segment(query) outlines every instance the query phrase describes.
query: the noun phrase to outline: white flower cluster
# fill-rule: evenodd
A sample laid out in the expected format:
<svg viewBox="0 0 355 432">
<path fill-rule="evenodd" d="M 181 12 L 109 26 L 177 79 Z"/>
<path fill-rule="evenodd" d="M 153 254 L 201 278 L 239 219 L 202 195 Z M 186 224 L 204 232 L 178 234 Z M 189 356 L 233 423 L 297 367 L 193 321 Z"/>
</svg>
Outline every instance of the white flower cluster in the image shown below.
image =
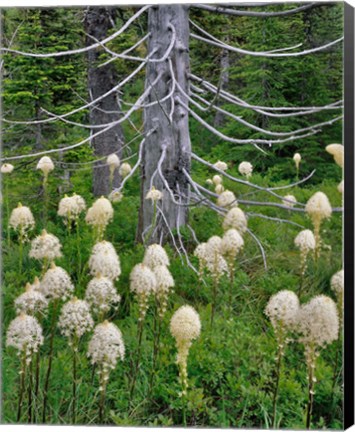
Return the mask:
<svg viewBox="0 0 355 432">
<path fill-rule="evenodd" d="M 175 286 L 174 280 L 170 272 L 166 266 L 162 265 L 154 266 L 153 272 L 155 276 L 156 280 L 156 290 L 155 294 L 158 301 L 158 313 L 160 317 L 163 317 L 166 311 L 167 307 L 168 297 L 170 289 Z"/>
<path fill-rule="evenodd" d="M 315 239 L 312 231 L 308 229 L 299 232 L 294 241 L 296 247 L 300 249 L 301 252 L 307 255 L 310 251 L 314 250 L 316 246 Z"/>
<path fill-rule="evenodd" d="M 153 203 L 162 199 L 163 195 L 161 191 L 158 190 L 153 186 L 150 191 L 149 190 L 146 196 L 146 199 L 150 199 L 152 202 Z"/>
<path fill-rule="evenodd" d="M 14 170 L 14 166 L 13 165 L 8 163 L 4 163 L 1 167 L 1 169 L 0 169 L 2 174 L 9 174 Z"/>
<path fill-rule="evenodd" d="M 207 243 L 202 243 L 197 246 L 193 254 L 199 259 L 199 267 L 200 277 L 202 276 L 204 268 L 211 273 L 213 278 L 218 281 L 223 274 L 228 272 L 228 267 L 227 263 L 221 254 L 221 249 L 222 239 L 217 236 L 212 236 Z"/>
<path fill-rule="evenodd" d="M 150 295 L 156 293 L 157 283 L 155 275 L 151 269 L 147 265 L 141 264 L 136 264 L 132 270 L 130 276 L 130 290 L 137 295 L 139 306 L 139 319 L 140 321 L 144 319 L 146 312 L 148 308 L 148 303 Z"/>
<path fill-rule="evenodd" d="M 143 264 L 147 266 L 152 269 L 153 269 L 157 266 L 169 266 L 170 262 L 167 254 L 165 250 L 161 245 L 157 244 L 151 244 L 153 245 L 149 245 L 145 252 L 143 260 Z"/>
<path fill-rule="evenodd" d="M 68 337 L 70 345 L 75 345 L 82 336 L 93 328 L 94 323 L 90 313 L 90 309 L 89 305 L 86 301 L 77 299 L 78 298 L 74 297 L 62 307 L 58 322 L 58 326 L 64 336 Z"/>
<path fill-rule="evenodd" d="M 212 179 L 213 183 L 217 186 L 217 185 L 221 185 L 223 181 L 222 177 L 220 175 L 216 174 L 217 175 L 214 175 Z"/>
<path fill-rule="evenodd" d="M 179 366 L 180 375 L 183 386 L 182 395 L 186 394 L 188 385 L 187 378 L 187 361 L 189 350 L 193 340 L 199 337 L 201 330 L 201 324 L 199 316 L 195 309 L 188 305 L 184 305 L 177 310 L 172 317 L 170 323 L 170 332 L 175 339 L 178 352 L 177 355 L 177 363 Z"/>
<path fill-rule="evenodd" d="M 244 212 L 238 207 L 233 207 L 233 208 L 229 210 L 227 214 L 225 216 L 223 222 L 223 228 L 225 231 L 229 229 L 236 229 L 241 235 L 245 233 L 247 229 L 247 220 Z"/>
<path fill-rule="evenodd" d="M 111 279 L 100 275 L 96 276 L 88 283 L 85 295 L 85 299 L 90 305 L 95 313 L 108 312 L 111 306 L 120 302 L 121 298 L 117 293 L 114 285 Z"/>
<path fill-rule="evenodd" d="M 19 232 L 24 239 L 25 240 L 29 231 L 33 229 L 35 225 L 35 221 L 33 215 L 29 207 L 23 206 L 19 203 L 17 208 L 13 209 L 9 220 L 9 224 L 14 230 Z"/>
<path fill-rule="evenodd" d="M 290 330 L 294 330 L 298 322 L 298 316 L 300 308 L 299 300 L 297 296 L 294 292 L 287 290 L 282 290 L 277 293 L 270 298 L 264 312 L 268 317 L 277 334 L 278 334 L 281 329 L 288 331 Z"/>
<path fill-rule="evenodd" d="M 252 175 L 253 167 L 251 163 L 249 162 L 244 161 L 240 163 L 238 167 L 238 170 L 240 174 L 246 176 L 247 180 Z"/>
<path fill-rule="evenodd" d="M 15 306 L 17 314 L 23 312 L 29 315 L 43 314 L 46 310 L 48 306 L 48 302 L 44 295 L 37 289 L 37 284 L 32 284 L 27 283 L 25 288 L 25 292 L 15 299 Z"/>
<path fill-rule="evenodd" d="M 103 235 L 107 226 L 111 221 L 113 219 L 114 211 L 110 201 L 106 198 L 102 196 L 102 197 L 96 200 L 93 204 L 88 210 L 86 215 L 85 220 L 87 224 L 93 226 L 97 230 L 97 234 L 98 238 L 102 238 Z"/>
<path fill-rule="evenodd" d="M 343 194 L 344 192 L 344 180 L 342 180 L 339 184 L 337 188 L 339 193 Z"/>
<path fill-rule="evenodd" d="M 74 291 L 74 286 L 71 281 L 69 274 L 62 268 L 56 265 L 52 262 L 51 266 L 44 275 L 41 282 L 40 286 L 40 290 L 43 295 L 48 299 L 52 300 L 61 299 L 65 301 Z"/>
<path fill-rule="evenodd" d="M 119 173 L 123 179 L 124 178 L 127 177 L 131 172 L 132 170 L 131 165 L 128 163 L 124 163 L 120 166 Z"/>
<path fill-rule="evenodd" d="M 113 153 L 109 155 L 106 160 L 107 165 L 109 165 L 110 169 L 111 170 L 113 171 L 120 166 L 120 160 L 118 156 L 114 153 Z"/>
<path fill-rule="evenodd" d="M 46 232 L 44 229 L 41 234 L 31 241 L 31 249 L 29 253 L 29 256 L 38 260 L 47 260 L 51 261 L 62 256 L 61 249 L 62 245 L 60 243 L 59 239 L 55 236 Z"/>
<path fill-rule="evenodd" d="M 299 167 L 301 160 L 302 159 L 300 154 L 299 153 L 295 153 L 293 157 L 294 163 L 295 161 L 296 168 L 298 171 Z"/>
<path fill-rule="evenodd" d="M 42 171 L 45 177 L 47 177 L 50 171 L 54 170 L 54 164 L 50 157 L 47 156 L 43 156 L 39 161 L 36 168 Z"/>
<path fill-rule="evenodd" d="M 243 249 L 244 245 L 244 241 L 242 237 L 237 230 L 233 229 L 229 229 L 229 230 L 225 232 L 220 245 L 220 253 L 228 259 L 226 260 L 230 259 L 234 260 L 237 254 Z"/>
<path fill-rule="evenodd" d="M 24 354 L 26 357 L 26 363 L 30 364 L 33 353 L 36 353 L 42 344 L 44 339 L 42 333 L 42 329 L 37 320 L 37 319 L 24 313 L 22 313 L 11 322 L 7 331 L 6 338 L 6 346 L 11 346 L 19 351 L 18 355 Z"/>
<path fill-rule="evenodd" d="M 301 306 L 298 316 L 298 322 L 297 324 L 298 330 L 301 335 L 300 340 L 304 345 L 322 348 L 326 345 L 331 343 L 338 338 L 339 324 L 338 315 L 336 305 L 332 299 L 324 295 L 318 295 L 310 300 L 309 302 Z"/>
<path fill-rule="evenodd" d="M 344 166 L 344 146 L 340 144 L 331 144 L 327 146 L 326 145 L 326 150 L 329 154 L 333 155 L 335 161 L 342 169 Z"/>
<path fill-rule="evenodd" d="M 236 207 L 238 204 L 235 196 L 233 192 L 228 190 L 226 190 L 220 194 L 217 200 L 217 202 L 218 206 L 227 208 Z"/>
<path fill-rule="evenodd" d="M 213 166 L 218 169 L 222 171 L 226 171 L 228 169 L 228 165 L 225 162 L 221 161 L 217 161 Z"/>
<path fill-rule="evenodd" d="M 86 207 L 85 200 L 79 195 L 74 194 L 70 197 L 66 196 L 60 200 L 58 210 L 58 215 L 66 219 L 66 223 L 71 223 L 72 221 L 76 221 L 79 216 L 81 212 L 85 211 Z"/>
<path fill-rule="evenodd" d="M 114 203 L 119 202 L 123 199 L 123 194 L 117 190 L 113 190 L 109 195 L 108 197 L 110 201 Z"/>
<path fill-rule="evenodd" d="M 116 367 L 118 358 L 120 358 L 123 362 L 125 353 L 125 348 L 121 332 L 116 325 L 105 320 L 103 323 L 97 325 L 94 329 L 94 333 L 88 345 L 88 357 L 91 357 L 91 363 L 100 366 L 102 370 L 103 376 L 102 378 L 104 382 L 100 384 L 105 384 L 108 380 L 110 371 Z"/>
<path fill-rule="evenodd" d="M 283 202 L 282 200 L 283 205 L 289 208 L 293 208 L 296 203 L 297 203 L 297 199 L 292 195 L 285 195 L 284 198 Z"/>
<path fill-rule="evenodd" d="M 89 266 L 90 272 L 92 276 L 96 276 L 101 275 L 108 278 L 112 280 L 117 280 L 121 274 L 121 270 L 120 261 L 118 256 L 113 246 L 110 242 L 106 241 L 102 241 L 95 244 L 93 248 L 92 253 L 89 260 Z"/>
<path fill-rule="evenodd" d="M 344 271 L 343 269 L 339 271 L 332 276 L 330 284 L 331 284 L 331 288 L 337 295 L 341 295 L 342 296 L 344 292 Z"/>
<path fill-rule="evenodd" d="M 329 201 L 327 196 L 322 192 L 316 192 L 308 201 L 306 205 L 305 209 L 307 213 L 311 219 L 314 225 L 320 224 L 323 219 L 327 219 L 331 217 L 332 212 L 332 208 Z"/>
</svg>

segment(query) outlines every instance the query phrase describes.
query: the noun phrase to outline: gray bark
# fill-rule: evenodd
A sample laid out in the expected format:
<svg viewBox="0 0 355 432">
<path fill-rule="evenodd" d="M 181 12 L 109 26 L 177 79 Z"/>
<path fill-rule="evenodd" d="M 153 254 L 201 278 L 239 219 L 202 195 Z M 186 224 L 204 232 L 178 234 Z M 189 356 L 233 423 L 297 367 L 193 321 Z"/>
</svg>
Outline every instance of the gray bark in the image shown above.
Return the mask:
<svg viewBox="0 0 355 432">
<path fill-rule="evenodd" d="M 229 81 L 229 68 L 230 64 L 229 55 L 229 51 L 227 50 L 222 50 L 220 62 L 221 72 L 220 85 L 220 89 L 223 90 L 227 90 Z M 223 125 L 225 119 L 225 115 L 221 112 L 217 111 L 215 115 L 214 124 L 215 127 L 219 127 Z M 216 105 L 219 105 L 218 101 Z"/>
<path fill-rule="evenodd" d="M 95 99 L 108 91 L 117 84 L 118 77 L 112 63 L 102 67 L 98 68 L 100 56 L 103 51 L 101 47 L 98 48 L 88 51 L 88 90 L 90 99 Z M 97 40 L 102 40 L 108 35 L 108 31 L 112 28 L 114 13 L 111 8 L 103 7 L 89 7 L 86 11 L 84 24 L 86 33 L 92 36 Z M 107 131 L 91 141 L 96 157 L 107 156 L 112 153 L 116 153 L 121 159 L 121 151 L 124 140 L 123 132 L 120 124 Z M 117 101 L 117 95 L 113 93 L 98 103 L 95 107 L 91 108 L 89 116 L 91 125 L 105 124 L 116 120 L 119 116 L 117 112 L 120 108 Z M 107 195 L 110 191 L 109 172 L 108 166 L 103 166 L 103 161 L 99 162 L 93 166 L 93 192 L 95 196 Z M 113 187 L 119 186 L 119 175 L 116 169 L 113 181 Z M 92 45 L 95 41 L 87 35 L 87 45 Z"/>
<path fill-rule="evenodd" d="M 154 219 L 154 209 L 151 201 L 145 198 L 151 186 L 151 179 L 156 169 L 164 147 L 167 154 L 162 165 L 162 172 L 177 202 L 179 202 L 179 191 L 182 197 L 182 203 L 188 203 L 189 187 L 186 177 L 183 173 L 183 168 L 190 172 L 191 154 L 191 147 L 188 120 L 188 113 L 179 103 L 179 99 L 187 105 L 187 99 L 176 87 L 173 97 L 175 102 L 171 123 L 168 117 L 172 107 L 171 99 L 150 107 L 145 108 L 145 133 L 155 128 L 154 132 L 145 140 L 141 170 L 142 177 L 141 190 L 141 204 L 137 234 L 137 241 L 159 242 L 161 238 L 163 242 L 169 241 L 169 230 L 166 225 L 172 230 L 187 223 L 187 206 L 178 206 L 172 199 L 158 172 L 154 178 L 153 185 L 159 190 L 163 192 L 163 199 L 157 203 L 165 215 L 166 223 L 158 212 L 154 233 L 150 228 Z M 151 34 L 148 46 L 148 52 L 158 49 L 153 58 L 161 58 L 166 51 L 171 41 L 172 32 L 168 25 L 173 25 L 176 31 L 176 41 L 170 55 L 175 78 L 184 91 L 188 93 L 189 57 L 189 34 L 188 5 L 160 5 L 150 8 L 148 18 L 148 30 Z M 171 91 L 172 79 L 168 61 L 157 63 L 148 63 L 146 74 L 146 88 L 152 83 L 159 73 L 164 74 L 151 92 L 147 101 L 151 102 L 161 99 Z M 144 232 L 149 234 L 149 238 L 142 237 Z"/>
</svg>

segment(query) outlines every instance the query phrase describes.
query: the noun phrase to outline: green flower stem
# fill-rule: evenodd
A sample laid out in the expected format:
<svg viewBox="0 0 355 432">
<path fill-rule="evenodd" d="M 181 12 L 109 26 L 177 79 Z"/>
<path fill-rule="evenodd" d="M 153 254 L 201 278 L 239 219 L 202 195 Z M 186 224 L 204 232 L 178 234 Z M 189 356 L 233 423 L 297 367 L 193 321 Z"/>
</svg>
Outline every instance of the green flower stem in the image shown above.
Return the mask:
<svg viewBox="0 0 355 432">
<path fill-rule="evenodd" d="M 104 378 L 104 374 L 103 371 L 101 371 L 100 376 L 100 385 L 101 389 L 99 407 L 99 424 L 103 424 L 104 422 L 104 418 L 106 391 L 106 382 Z"/>
<path fill-rule="evenodd" d="M 76 406 L 77 400 L 76 402 L 77 392 L 77 356 L 78 344 L 76 340 L 73 343 L 73 381 L 72 385 L 73 385 L 72 389 L 73 393 L 72 412 L 72 424 L 75 425 L 76 423 Z"/>
<path fill-rule="evenodd" d="M 143 320 L 142 318 L 139 322 L 137 331 L 138 345 L 136 355 L 136 363 L 133 370 L 133 374 L 131 387 L 130 392 L 130 399 L 132 402 L 132 397 L 134 393 L 137 375 L 140 361 L 141 353 L 142 338 L 143 332 Z"/>
<path fill-rule="evenodd" d="M 48 398 L 48 393 L 50 377 L 52 365 L 53 355 L 54 338 L 55 332 L 55 327 L 57 315 L 57 311 L 59 299 L 56 299 L 53 305 L 51 325 L 50 344 L 50 349 L 48 359 L 48 367 L 46 375 L 45 383 L 44 388 L 43 409 L 42 418 L 42 423 L 46 423 L 46 413 Z"/>
<path fill-rule="evenodd" d="M 28 393 L 28 423 L 31 424 L 32 422 L 32 413 L 34 401 L 32 396 L 33 388 L 33 363 L 31 358 L 31 363 L 29 367 L 29 374 Z"/>
<path fill-rule="evenodd" d="M 17 423 L 19 423 L 21 419 L 21 415 L 25 386 L 26 366 L 26 354 L 24 353 L 23 352 L 21 364 L 20 380 L 19 395 L 18 400 L 17 419 Z"/>
<path fill-rule="evenodd" d="M 8 180 L 7 180 L 3 183 L 5 183 L 5 199 L 4 197 L 6 209 L 7 225 L 7 239 L 8 247 L 10 247 L 10 227 L 9 222 L 10 218 L 9 199 L 9 189 Z"/>
<path fill-rule="evenodd" d="M 279 385 L 281 368 L 283 354 L 282 351 L 282 346 L 281 348 L 279 344 L 277 359 L 276 372 L 276 377 L 274 390 L 273 399 L 273 427 L 275 430 L 276 426 L 276 418 L 277 402 L 279 389 Z"/>
</svg>

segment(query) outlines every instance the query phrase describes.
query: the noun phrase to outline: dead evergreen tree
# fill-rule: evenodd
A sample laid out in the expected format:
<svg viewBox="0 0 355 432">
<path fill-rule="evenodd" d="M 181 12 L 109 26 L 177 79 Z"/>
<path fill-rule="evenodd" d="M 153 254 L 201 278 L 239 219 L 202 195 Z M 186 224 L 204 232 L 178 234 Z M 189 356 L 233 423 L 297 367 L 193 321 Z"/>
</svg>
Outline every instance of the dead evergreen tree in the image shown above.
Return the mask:
<svg viewBox="0 0 355 432">
<path fill-rule="evenodd" d="M 190 70 L 189 38 L 218 48 L 224 52 L 255 57 L 275 58 L 298 57 L 326 51 L 342 42 L 343 37 L 309 49 L 300 49 L 300 45 L 283 47 L 272 51 L 255 51 L 247 50 L 220 40 L 195 23 L 189 21 L 189 7 L 232 16 L 252 16 L 262 18 L 295 14 L 325 4 L 314 2 L 277 12 L 259 11 L 253 10 L 254 3 L 238 4 L 237 8 L 231 7 L 198 4 L 190 5 L 147 5 L 141 8 L 117 30 L 107 37 L 108 30 L 112 25 L 112 13 L 105 8 L 89 8 L 85 17 L 87 33 L 91 35 L 85 47 L 74 50 L 50 53 L 23 52 L 5 47 L 1 51 L 39 58 L 43 58 L 87 53 L 90 60 L 89 81 L 91 100 L 73 111 L 59 115 L 52 113 L 43 122 L 61 121 L 91 130 L 89 137 L 63 148 L 4 158 L 3 161 L 37 157 L 41 155 L 71 150 L 92 142 L 100 164 L 105 163 L 101 160 L 114 151 L 121 155 L 119 146 L 122 142 L 121 123 L 131 120 L 132 113 L 144 111 L 144 129 L 135 136 L 140 138 L 136 161 L 130 174 L 121 181 L 116 190 L 122 192 L 126 183 L 136 173 L 141 171 L 141 202 L 137 239 L 145 243 L 170 241 L 180 255 L 185 254 L 188 264 L 189 260 L 179 228 L 188 225 L 188 207 L 203 205 L 222 215 L 227 211 L 216 203 L 217 194 L 194 180 L 191 170 L 191 160 L 208 167 L 212 171 L 236 183 L 248 186 L 251 190 L 262 191 L 280 202 L 238 199 L 239 204 L 258 207 L 275 207 L 289 211 L 304 212 L 304 203 L 297 203 L 292 209 L 282 202 L 284 197 L 279 190 L 307 181 L 313 173 L 296 183 L 277 188 L 262 187 L 245 180 L 233 176 L 200 157 L 191 148 L 188 124 L 191 117 L 215 136 L 234 145 L 251 145 L 260 151 L 274 144 L 285 144 L 319 133 L 324 127 L 342 119 L 342 115 L 330 116 L 329 120 L 296 130 L 278 132 L 251 123 L 221 107 L 219 103 L 226 102 L 244 109 L 252 110 L 266 117 L 279 118 L 310 115 L 323 111 L 330 113 L 342 109 L 342 101 L 329 102 L 326 106 L 278 107 L 259 106 L 251 104 L 223 88 L 214 85 Z M 229 118 L 261 134 L 266 138 L 252 139 L 242 139 L 224 134 L 204 118 L 204 113 L 212 109 L 225 118 Z M 107 46 L 111 41 L 123 34 L 132 23 L 147 14 L 147 34 L 128 49 L 120 53 L 115 52 Z M 134 101 L 127 102 L 128 109 L 119 115 L 116 95 L 127 83 L 134 80 L 144 68 L 147 74 L 143 93 Z M 112 64 L 117 60 L 129 60 L 139 65 L 127 76 L 117 82 Z M 108 193 L 108 167 L 95 170 L 94 182 L 97 186 L 95 193 Z M 81 124 L 70 120 L 70 116 L 87 108 L 91 111 L 90 124 Z M 155 206 L 145 197 L 152 186 L 161 191 L 162 197 Z M 258 216 L 278 222 L 293 223 L 284 218 L 272 218 L 265 215 L 247 212 L 251 216 Z M 105 51 L 109 58 L 98 68 L 98 54 Z M 136 47 L 145 46 L 148 54 L 144 57 L 135 54 Z M 249 235 L 257 242 L 265 261 L 265 253 L 260 242 L 250 230 Z M 190 32 L 190 23 L 194 32 Z"/>
<path fill-rule="evenodd" d="M 117 82 L 118 78 L 113 64 L 108 64 L 100 67 L 101 55 L 105 51 L 99 46 L 87 52 L 88 70 L 88 92 L 90 101 L 95 100 L 109 91 Z M 94 41 L 99 41 L 107 37 L 109 31 L 115 24 L 115 12 L 113 8 L 107 7 L 88 7 L 85 12 L 84 23 L 86 34 L 86 45 L 91 46 Z M 97 157 L 104 156 L 114 153 L 120 158 L 122 153 L 122 146 L 124 142 L 124 138 L 121 124 L 117 125 L 96 138 L 92 137 L 91 144 Z M 90 107 L 90 112 L 89 117 L 91 126 L 115 122 L 120 115 L 120 109 L 117 94 L 113 92 L 96 104 Z M 93 192 L 95 196 L 107 195 L 109 192 L 109 168 L 100 161 L 93 165 Z M 119 183 L 119 177 L 118 172 L 116 169 L 113 180 L 113 186 L 117 187 Z"/>
</svg>

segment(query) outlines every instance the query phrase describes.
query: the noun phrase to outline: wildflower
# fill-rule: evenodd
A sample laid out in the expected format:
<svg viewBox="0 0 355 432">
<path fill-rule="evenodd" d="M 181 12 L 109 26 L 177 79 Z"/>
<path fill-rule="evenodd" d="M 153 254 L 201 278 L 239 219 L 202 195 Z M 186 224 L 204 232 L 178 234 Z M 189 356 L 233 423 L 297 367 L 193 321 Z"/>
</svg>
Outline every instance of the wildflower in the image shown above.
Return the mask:
<svg viewBox="0 0 355 432">
<path fill-rule="evenodd" d="M 224 188 L 222 184 L 218 184 L 217 186 L 216 184 L 215 191 L 218 195 L 219 195 L 223 193 L 225 189 Z"/>
<path fill-rule="evenodd" d="M 319 354 L 319 350 L 337 339 L 339 330 L 339 322 L 336 305 L 332 299 L 324 295 L 318 295 L 312 299 L 306 304 L 301 306 L 298 316 L 297 325 L 297 329 L 300 334 L 299 340 L 305 346 L 305 356 L 308 372 L 308 397 L 306 426 L 309 427 L 311 419 L 314 391 L 316 361 Z"/>
<path fill-rule="evenodd" d="M 162 265 L 157 265 L 153 270 L 156 280 L 156 289 L 155 293 L 158 301 L 158 313 L 161 318 L 163 317 L 166 311 L 167 307 L 168 297 L 170 288 L 174 287 L 174 280 L 170 272 L 166 266 Z"/>
<path fill-rule="evenodd" d="M 204 268 L 206 268 L 207 262 L 207 256 L 208 252 L 207 251 L 207 243 L 200 243 L 196 248 L 194 252 L 194 256 L 196 256 L 198 258 L 199 262 L 199 279 L 203 278 L 202 277 Z"/>
<path fill-rule="evenodd" d="M 300 342 L 307 346 L 309 346 L 321 348 L 337 339 L 338 337 L 339 324 L 336 306 L 332 299 L 324 295 L 318 295 L 306 304 L 301 306 L 298 316 L 297 327 L 300 334 Z"/>
<path fill-rule="evenodd" d="M 118 359 L 124 360 L 125 348 L 121 332 L 115 324 L 111 323 L 106 320 L 102 323 L 97 325 L 94 329 L 94 333 L 88 345 L 88 357 L 91 357 L 91 363 L 97 365 L 102 369 L 101 384 L 102 384 L 108 381 L 110 370 L 112 370 L 116 367 Z"/>
<path fill-rule="evenodd" d="M 98 276 L 94 277 L 89 283 L 87 287 L 85 295 L 85 299 L 90 305 L 95 313 L 104 313 L 109 311 L 112 305 L 114 305 L 120 302 L 121 298 L 117 293 L 114 285 L 111 279 L 105 277 L 98 274 Z"/>
<path fill-rule="evenodd" d="M 131 172 L 132 170 L 131 165 L 128 163 L 124 163 L 120 166 L 119 171 L 119 173 L 123 179 L 124 178 L 127 177 Z"/>
<path fill-rule="evenodd" d="M 43 314 L 46 310 L 48 306 L 48 302 L 44 295 L 37 289 L 37 284 L 30 285 L 32 284 L 27 283 L 25 288 L 25 292 L 15 299 L 16 314 L 23 312 L 29 315 L 35 315 L 38 313 Z"/>
<path fill-rule="evenodd" d="M 212 179 L 213 182 L 216 186 L 222 184 L 223 181 L 221 176 L 219 175 L 214 175 Z"/>
<path fill-rule="evenodd" d="M 299 167 L 301 160 L 302 159 L 300 154 L 299 153 L 295 153 L 293 157 L 294 162 L 295 162 L 297 172 L 299 169 Z"/>
<path fill-rule="evenodd" d="M 116 190 L 113 190 L 109 195 L 108 197 L 110 201 L 114 203 L 119 202 L 122 200 L 123 196 L 124 195 L 120 192 Z"/>
<path fill-rule="evenodd" d="M 206 179 L 206 184 L 210 186 L 213 185 L 213 180 L 211 179 Z"/>
<path fill-rule="evenodd" d="M 296 237 L 294 241 L 296 247 L 300 249 L 301 261 L 301 276 L 303 276 L 306 270 L 307 258 L 309 252 L 314 251 L 316 247 L 316 243 L 315 238 L 312 231 L 307 229 L 302 231 L 296 236 Z"/>
<path fill-rule="evenodd" d="M 249 162 L 243 161 L 245 162 L 241 162 L 238 167 L 238 170 L 240 174 L 246 176 L 247 180 L 252 175 L 253 167 L 251 163 Z"/>
<path fill-rule="evenodd" d="M 156 187 L 152 186 L 151 190 L 147 193 L 146 198 L 146 199 L 150 199 L 154 204 L 157 201 L 161 200 L 163 196 L 162 192 L 154 188 Z"/>
<path fill-rule="evenodd" d="M 320 246 L 320 227 L 323 220 L 330 218 L 332 212 L 332 208 L 328 199 L 326 195 L 322 192 L 316 192 L 308 201 L 306 205 L 305 209 L 308 215 L 311 219 L 314 227 L 314 234 L 316 242 L 316 258 L 318 258 Z"/>
<path fill-rule="evenodd" d="M 284 200 L 282 202 L 284 206 L 291 208 L 293 208 L 296 203 L 297 203 L 297 199 L 292 195 L 286 195 L 285 197 L 284 195 Z"/>
<path fill-rule="evenodd" d="M 11 346 L 18 350 L 19 355 L 23 354 L 26 359 L 26 363 L 30 364 L 33 353 L 36 353 L 42 344 L 44 339 L 42 333 L 42 329 L 37 320 L 37 319 L 22 312 L 19 316 L 12 320 L 7 331 L 6 338 L 6 346 Z"/>
<path fill-rule="evenodd" d="M 169 266 L 170 262 L 167 254 L 164 248 L 158 244 L 151 244 L 146 250 L 144 256 L 143 263 L 147 266 L 152 269 L 155 267 L 160 265 L 165 266 Z"/>
<path fill-rule="evenodd" d="M 96 276 L 101 275 L 108 278 L 112 280 L 117 280 L 121 274 L 121 270 L 120 261 L 118 256 L 113 246 L 110 242 L 106 241 L 102 241 L 95 244 L 93 248 L 92 253 L 89 260 L 89 267 L 91 276 Z"/>
<path fill-rule="evenodd" d="M 217 161 L 213 166 L 218 169 L 222 171 L 226 171 L 228 169 L 228 165 L 225 162 L 221 161 Z"/>
<path fill-rule="evenodd" d="M 228 264 L 229 268 L 230 275 L 234 270 L 234 262 L 237 255 L 243 248 L 244 244 L 244 240 L 237 230 L 233 229 L 229 229 L 229 230 L 225 232 L 220 245 L 220 252 L 225 258 Z"/>
<path fill-rule="evenodd" d="M 57 214 L 62 217 L 66 220 L 66 224 L 70 224 L 71 222 L 75 222 L 79 217 L 80 213 L 86 209 L 86 204 L 84 199 L 79 195 L 74 194 L 73 196 L 69 197 L 66 195 L 60 200 Z"/>
<path fill-rule="evenodd" d="M 205 256 L 206 264 L 206 268 L 211 274 L 216 284 L 217 284 L 219 280 L 224 273 L 228 273 L 228 267 L 227 263 L 221 254 L 222 240 L 219 236 L 212 236 L 208 241 L 206 245 L 206 252 Z"/>
<path fill-rule="evenodd" d="M 236 207 L 238 204 L 235 196 L 234 193 L 228 190 L 226 190 L 220 194 L 217 200 L 217 204 L 221 207 L 227 207 L 225 208 L 232 207 Z"/>
<path fill-rule="evenodd" d="M 44 275 L 40 284 L 40 291 L 47 299 L 52 300 L 56 300 L 61 299 L 65 301 L 74 291 L 74 286 L 71 281 L 69 274 L 62 268 L 56 265 L 52 262 L 51 266 Z"/>
<path fill-rule="evenodd" d="M 343 194 L 344 192 L 344 180 L 342 180 L 339 184 L 337 188 L 339 192 L 339 193 Z"/>
<path fill-rule="evenodd" d="M 338 295 L 343 295 L 344 289 L 344 270 L 342 269 L 333 275 L 331 279 L 331 287 L 334 292 Z"/>
<path fill-rule="evenodd" d="M 120 160 L 118 156 L 114 153 L 113 153 L 108 156 L 106 162 L 108 166 L 109 164 L 110 170 L 110 171 L 112 170 L 113 171 L 120 166 Z"/>
<path fill-rule="evenodd" d="M 0 169 L 2 174 L 8 174 L 12 173 L 13 169 L 14 171 L 14 167 L 13 165 L 8 163 L 4 163 L 1 167 L 1 169 Z"/>
<path fill-rule="evenodd" d="M 331 144 L 326 147 L 326 151 L 330 154 L 333 155 L 335 161 L 342 169 L 344 166 L 344 146 L 340 144 Z"/>
<path fill-rule="evenodd" d="M 333 275 L 330 282 L 331 288 L 335 294 L 337 298 L 337 303 L 339 319 L 339 324 L 341 327 L 343 320 L 343 310 L 344 282 L 344 270 L 342 269 Z"/>
<path fill-rule="evenodd" d="M 111 221 L 113 219 L 114 211 L 110 201 L 106 198 L 102 196 L 102 197 L 96 200 L 92 206 L 88 209 L 85 220 L 89 225 L 93 226 L 97 233 L 97 238 L 101 239 L 104 233 L 107 226 Z"/>
<path fill-rule="evenodd" d="M 74 350 L 78 341 L 84 334 L 92 329 L 94 324 L 92 317 L 91 317 L 89 305 L 86 301 L 77 299 L 78 298 L 74 297 L 69 301 L 63 305 L 59 318 L 58 325 L 61 331 L 61 333 L 69 339 L 69 345 L 74 346 Z"/>
<path fill-rule="evenodd" d="M 285 331 L 290 331 L 294 330 L 297 323 L 299 310 L 300 306 L 298 297 L 294 292 L 287 290 L 282 290 L 277 293 L 271 297 L 265 309 L 264 313 L 268 316 L 275 331 L 277 337 L 285 336 L 282 333 Z"/>
<path fill-rule="evenodd" d="M 44 156 L 39 161 L 36 168 L 42 171 L 45 178 L 47 178 L 49 173 L 53 170 L 54 170 L 54 166 L 53 162 L 50 157 Z"/>
<path fill-rule="evenodd" d="M 199 337 L 201 329 L 201 324 L 199 316 L 195 309 L 190 306 L 184 305 L 177 310 L 171 318 L 170 327 L 170 332 L 175 339 L 178 353 L 177 354 L 177 363 L 179 367 L 179 371 L 182 384 L 182 395 L 186 395 L 188 386 L 187 375 L 187 360 L 192 341 Z"/>
<path fill-rule="evenodd" d="M 143 264 L 137 264 L 131 272 L 130 277 L 130 290 L 137 295 L 138 302 L 139 306 L 139 321 L 142 321 L 145 317 L 146 312 L 148 308 L 148 303 L 150 295 L 156 292 L 157 284 L 155 275 L 151 269 L 147 265 Z"/>
<path fill-rule="evenodd" d="M 244 234 L 244 233 L 247 229 L 247 220 L 245 214 L 241 209 L 237 207 L 233 207 L 233 208 L 229 210 L 224 219 L 223 224 L 223 228 L 225 231 L 229 229 L 236 229 L 240 234 Z"/>
<path fill-rule="evenodd" d="M 9 220 L 9 224 L 14 230 L 19 232 L 21 239 L 26 240 L 28 232 L 33 229 L 35 225 L 35 221 L 32 213 L 29 207 L 23 206 L 19 203 L 17 208 L 13 209 Z"/>
<path fill-rule="evenodd" d="M 62 245 L 60 243 L 59 239 L 55 236 L 46 232 L 44 229 L 41 234 L 31 241 L 31 249 L 29 253 L 29 256 L 38 260 L 46 260 L 51 261 L 62 256 L 61 249 Z"/>
</svg>

